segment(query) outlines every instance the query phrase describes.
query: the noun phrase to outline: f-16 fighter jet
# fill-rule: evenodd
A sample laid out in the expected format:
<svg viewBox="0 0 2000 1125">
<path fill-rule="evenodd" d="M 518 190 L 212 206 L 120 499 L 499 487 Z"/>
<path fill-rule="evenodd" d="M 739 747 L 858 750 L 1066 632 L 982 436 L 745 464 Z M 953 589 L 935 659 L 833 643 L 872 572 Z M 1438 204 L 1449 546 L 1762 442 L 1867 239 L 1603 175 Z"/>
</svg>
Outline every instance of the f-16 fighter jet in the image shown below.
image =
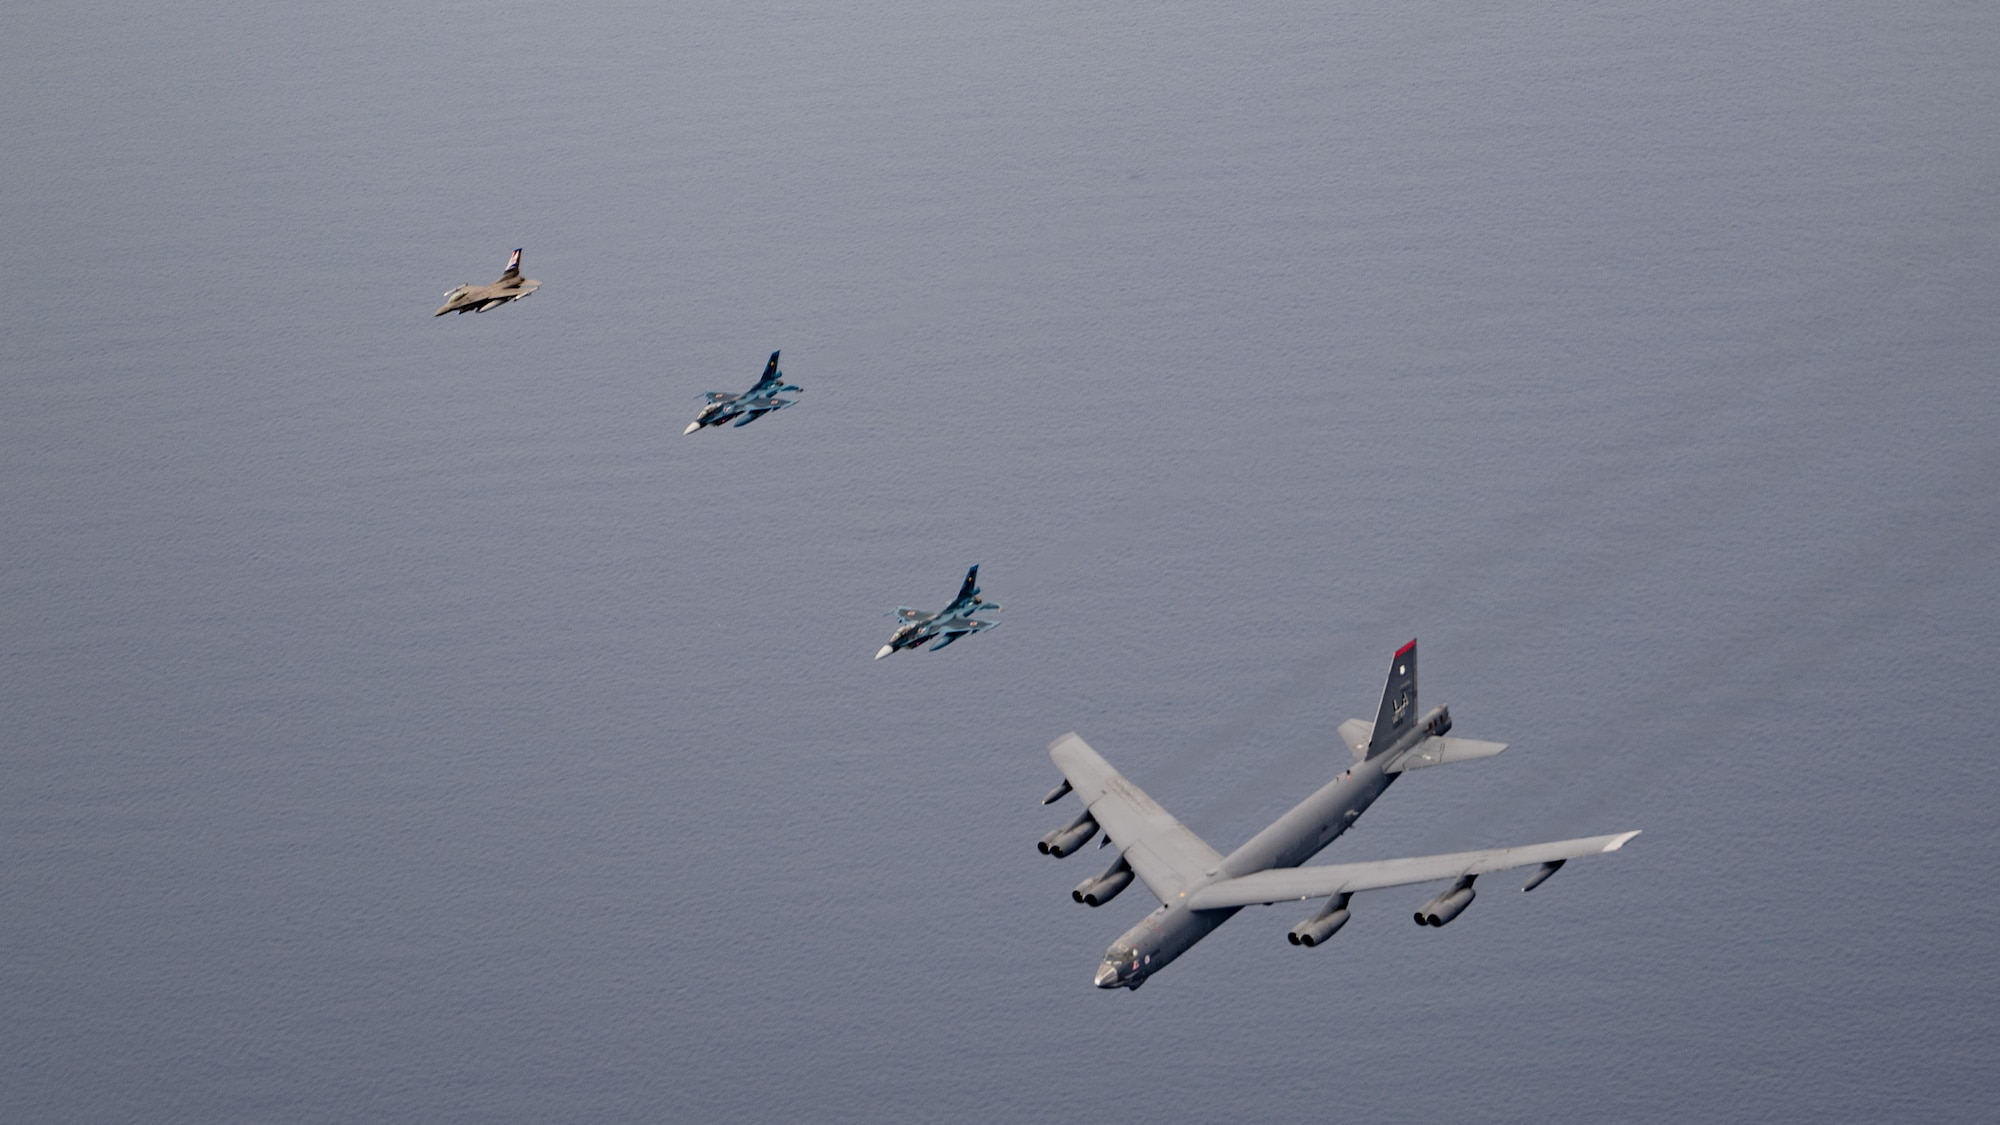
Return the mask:
<svg viewBox="0 0 2000 1125">
<path fill-rule="evenodd" d="M 774 350 L 759 381 L 748 391 L 738 394 L 715 391 L 705 392 L 701 397 L 708 402 L 698 416 L 684 431 L 684 436 L 707 426 L 719 426 L 734 419 L 736 427 L 744 426 L 764 415 L 794 404 L 798 400 L 776 398 L 781 393 L 802 393 L 804 388 L 784 383 L 782 373 L 778 370 L 780 352 Z"/>
<path fill-rule="evenodd" d="M 1342 834 L 1399 777 L 1411 770 L 1496 755 L 1506 745 L 1445 736 L 1452 726 L 1447 707 L 1418 712 L 1415 640 L 1396 652 L 1375 721 L 1349 720 L 1339 726 L 1355 764 L 1230 854 L 1221 855 L 1123 777 L 1076 734 L 1066 734 L 1048 748 L 1065 781 L 1042 801 L 1049 805 L 1074 790 L 1086 806 L 1082 815 L 1041 839 L 1039 850 L 1056 858 L 1075 852 L 1100 833 L 1119 850 L 1110 868 L 1076 886 L 1071 898 L 1094 908 L 1111 899 L 1138 878 L 1162 904 L 1108 947 L 1094 975 L 1096 987 L 1135 989 L 1247 905 L 1323 899 L 1319 910 L 1293 926 L 1286 938 L 1294 946 L 1315 947 L 1348 922 L 1350 898 L 1358 892 L 1450 880 L 1450 885 L 1414 911 L 1419 926 L 1441 927 L 1457 917 L 1474 899 L 1474 881 L 1483 874 L 1533 866 L 1523 890 L 1533 890 L 1571 859 L 1619 850 L 1637 831 L 1558 842 L 1442 855 L 1331 865 L 1299 866 Z"/>
<path fill-rule="evenodd" d="M 492 284 L 481 287 L 462 284 L 445 293 L 446 303 L 434 315 L 439 317 L 448 313 L 482 312 L 509 302 L 523 299 L 537 290 L 541 284 L 539 280 L 524 279 L 520 272 L 522 250 L 518 248 L 511 255 L 505 272 Z"/>
<path fill-rule="evenodd" d="M 975 564 L 968 571 L 958 594 L 952 603 L 937 613 L 929 613 L 907 607 L 899 607 L 893 612 L 902 622 L 890 639 L 874 656 L 878 660 L 897 651 L 918 646 L 935 639 L 930 651 L 942 649 L 963 636 L 996 627 L 998 622 L 974 618 L 975 613 L 997 613 L 1003 607 L 984 601 L 976 584 L 978 568 Z"/>
</svg>

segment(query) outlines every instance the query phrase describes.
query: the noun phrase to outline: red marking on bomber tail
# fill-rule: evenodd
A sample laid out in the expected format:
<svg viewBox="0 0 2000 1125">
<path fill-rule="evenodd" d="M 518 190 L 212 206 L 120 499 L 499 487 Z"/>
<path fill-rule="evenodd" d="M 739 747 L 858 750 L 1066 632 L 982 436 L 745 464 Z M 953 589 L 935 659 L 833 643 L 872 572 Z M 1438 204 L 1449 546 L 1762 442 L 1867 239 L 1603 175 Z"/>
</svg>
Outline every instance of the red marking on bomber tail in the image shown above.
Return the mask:
<svg viewBox="0 0 2000 1125">
<path fill-rule="evenodd" d="M 1399 658 L 1416 646 L 1417 640 L 1414 638 L 1395 652 L 1394 657 Z"/>
</svg>

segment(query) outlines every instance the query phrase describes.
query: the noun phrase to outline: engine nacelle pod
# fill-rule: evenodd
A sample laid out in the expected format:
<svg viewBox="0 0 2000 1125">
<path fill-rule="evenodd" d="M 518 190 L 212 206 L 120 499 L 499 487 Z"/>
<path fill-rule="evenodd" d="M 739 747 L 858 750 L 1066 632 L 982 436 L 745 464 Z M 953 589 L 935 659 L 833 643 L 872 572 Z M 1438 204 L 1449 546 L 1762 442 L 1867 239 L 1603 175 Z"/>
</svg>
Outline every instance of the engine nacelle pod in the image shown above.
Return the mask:
<svg viewBox="0 0 2000 1125">
<path fill-rule="evenodd" d="M 1531 891 L 1540 885 L 1565 865 L 1566 860 L 1555 860 L 1541 865 L 1522 888 L 1523 892 Z"/>
<path fill-rule="evenodd" d="M 1351 895 L 1345 893 L 1332 897 L 1320 913 L 1295 925 L 1286 937 L 1291 944 L 1310 948 L 1325 941 L 1349 921 L 1350 914 L 1347 908 Z"/>
<path fill-rule="evenodd" d="M 1133 882 L 1134 874 L 1127 862 L 1122 857 L 1117 863 L 1101 874 L 1084 881 L 1073 890 L 1073 900 L 1094 908 L 1111 900 Z"/>
<path fill-rule="evenodd" d="M 1472 883 L 1477 876 L 1464 876 L 1450 889 L 1429 901 L 1415 913 L 1416 924 L 1440 927 L 1456 918 L 1476 898 Z"/>
<path fill-rule="evenodd" d="M 1075 821 L 1046 835 L 1037 845 L 1041 852 L 1058 858 L 1071 853 L 1088 842 L 1098 829 L 1097 822 L 1087 810 Z"/>
</svg>

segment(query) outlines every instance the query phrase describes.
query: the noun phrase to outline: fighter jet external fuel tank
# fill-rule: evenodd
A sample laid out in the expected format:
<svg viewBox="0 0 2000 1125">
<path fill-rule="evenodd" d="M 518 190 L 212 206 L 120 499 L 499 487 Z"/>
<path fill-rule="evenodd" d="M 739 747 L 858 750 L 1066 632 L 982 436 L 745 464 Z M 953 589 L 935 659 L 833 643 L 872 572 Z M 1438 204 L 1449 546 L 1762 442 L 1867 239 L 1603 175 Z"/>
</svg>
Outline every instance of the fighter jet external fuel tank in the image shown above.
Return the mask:
<svg viewBox="0 0 2000 1125">
<path fill-rule="evenodd" d="M 1447 736 L 1452 723 L 1447 707 L 1417 710 L 1416 644 L 1414 640 L 1396 652 L 1375 721 L 1349 720 L 1339 727 L 1355 764 L 1226 857 L 1214 850 L 1119 773 L 1073 732 L 1055 741 L 1048 750 L 1065 780 L 1042 801 L 1050 805 L 1074 791 L 1085 804 L 1085 812 L 1042 838 L 1038 850 L 1055 858 L 1075 852 L 1101 831 L 1118 852 L 1111 867 L 1074 888 L 1073 900 L 1094 907 L 1107 902 L 1137 878 L 1159 899 L 1161 905 L 1112 943 L 1095 969 L 1094 984 L 1100 988 L 1137 988 L 1245 906 L 1324 898 L 1323 906 L 1291 928 L 1286 939 L 1295 946 L 1316 947 L 1348 923 L 1354 893 L 1452 879 L 1450 885 L 1414 912 L 1420 926 L 1441 927 L 1460 915 L 1474 900 L 1473 882 L 1482 874 L 1529 866 L 1537 868 L 1523 889 L 1532 891 L 1572 858 L 1617 851 L 1638 832 L 1490 850 L 1336 865 L 1300 866 L 1338 837 L 1401 776 L 1410 770 L 1493 756 L 1506 745 Z"/>
</svg>

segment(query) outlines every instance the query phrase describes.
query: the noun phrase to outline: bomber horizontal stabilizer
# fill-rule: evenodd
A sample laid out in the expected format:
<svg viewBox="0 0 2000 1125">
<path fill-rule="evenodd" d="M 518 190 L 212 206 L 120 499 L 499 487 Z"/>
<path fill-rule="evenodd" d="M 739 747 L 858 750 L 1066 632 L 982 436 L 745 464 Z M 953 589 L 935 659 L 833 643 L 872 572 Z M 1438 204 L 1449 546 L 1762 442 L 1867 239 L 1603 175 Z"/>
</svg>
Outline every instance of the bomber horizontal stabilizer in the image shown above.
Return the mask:
<svg viewBox="0 0 2000 1125">
<path fill-rule="evenodd" d="M 1357 762 L 1366 758 L 1373 731 L 1374 724 L 1370 721 L 1358 719 L 1348 719 L 1339 725 L 1338 730 Z"/>
<path fill-rule="evenodd" d="M 1394 773 L 1463 761 L 1474 760 L 1494 756 L 1505 750 L 1509 744 L 1445 736 L 1433 736 L 1424 739 L 1385 767 L 1385 772 Z"/>
</svg>

